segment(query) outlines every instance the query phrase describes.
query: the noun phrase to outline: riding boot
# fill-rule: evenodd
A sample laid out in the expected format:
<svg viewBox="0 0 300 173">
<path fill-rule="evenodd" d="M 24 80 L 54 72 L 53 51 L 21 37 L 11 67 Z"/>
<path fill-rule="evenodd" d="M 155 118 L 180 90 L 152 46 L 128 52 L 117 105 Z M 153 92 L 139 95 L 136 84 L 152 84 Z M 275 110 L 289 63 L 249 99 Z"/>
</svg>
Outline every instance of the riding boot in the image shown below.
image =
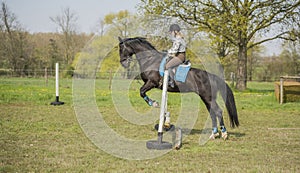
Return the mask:
<svg viewBox="0 0 300 173">
<path fill-rule="evenodd" d="M 174 74 L 172 69 L 170 69 L 172 68 L 168 69 L 169 73 L 169 79 L 168 83 L 170 87 L 174 88 L 174 82 L 175 84 L 174 79 Z"/>
</svg>

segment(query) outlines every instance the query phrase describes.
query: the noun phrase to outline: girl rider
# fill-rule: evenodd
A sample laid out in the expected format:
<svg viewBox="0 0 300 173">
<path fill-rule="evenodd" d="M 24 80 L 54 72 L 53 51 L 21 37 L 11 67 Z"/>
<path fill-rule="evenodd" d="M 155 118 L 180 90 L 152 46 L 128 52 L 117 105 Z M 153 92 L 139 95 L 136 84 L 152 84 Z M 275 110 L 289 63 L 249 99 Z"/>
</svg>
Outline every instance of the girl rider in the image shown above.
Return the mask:
<svg viewBox="0 0 300 173">
<path fill-rule="evenodd" d="M 181 29 L 178 24 L 172 24 L 169 29 L 169 33 L 171 34 L 172 38 L 173 45 L 172 46 L 168 51 L 168 54 L 169 58 L 165 68 L 169 71 L 169 84 L 173 89 L 174 87 L 174 74 L 172 71 L 173 68 L 181 64 L 185 61 L 185 57 L 186 45 L 183 35 L 180 31 Z"/>
</svg>

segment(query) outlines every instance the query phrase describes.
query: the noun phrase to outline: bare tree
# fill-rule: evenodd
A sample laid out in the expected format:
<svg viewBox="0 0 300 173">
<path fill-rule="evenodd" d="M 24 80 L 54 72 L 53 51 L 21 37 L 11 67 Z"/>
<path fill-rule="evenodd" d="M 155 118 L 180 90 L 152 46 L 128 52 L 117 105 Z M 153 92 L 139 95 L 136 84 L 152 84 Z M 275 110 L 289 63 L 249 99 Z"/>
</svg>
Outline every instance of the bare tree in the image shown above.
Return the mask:
<svg viewBox="0 0 300 173">
<path fill-rule="evenodd" d="M 30 62 L 31 61 L 30 54 L 31 50 L 30 45 L 27 38 L 28 37 L 28 33 L 24 31 L 17 20 L 15 15 L 9 9 L 5 2 L 2 2 L 1 7 L 0 15 L 1 43 L 0 42 L 1 50 L 2 64 L 6 66 L 6 68 L 11 68 L 14 72 L 18 72 L 20 74 L 24 74 L 26 68 L 29 68 Z"/>
<path fill-rule="evenodd" d="M 77 15 L 73 12 L 71 12 L 70 8 L 67 8 L 62 11 L 62 14 L 55 17 L 50 17 L 51 21 L 58 25 L 59 32 L 62 33 L 63 38 L 62 38 L 64 53 L 64 57 L 65 63 L 66 65 L 70 65 L 72 62 L 74 58 L 76 51 L 76 29 Z"/>
</svg>

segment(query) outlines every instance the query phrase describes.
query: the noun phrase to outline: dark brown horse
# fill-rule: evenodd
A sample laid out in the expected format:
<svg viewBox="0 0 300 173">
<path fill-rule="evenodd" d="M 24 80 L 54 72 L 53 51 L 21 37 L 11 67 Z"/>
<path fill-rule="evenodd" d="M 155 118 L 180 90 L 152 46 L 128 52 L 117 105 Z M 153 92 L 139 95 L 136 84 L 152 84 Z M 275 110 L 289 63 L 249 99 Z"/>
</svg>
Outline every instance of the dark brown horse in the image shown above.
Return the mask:
<svg viewBox="0 0 300 173">
<path fill-rule="evenodd" d="M 219 135 L 217 124 L 217 117 L 220 124 L 223 139 L 227 138 L 227 132 L 224 123 L 223 119 L 222 110 L 216 102 L 217 94 L 219 91 L 225 103 L 229 115 L 230 123 L 231 127 L 239 126 L 238 116 L 235 103 L 234 96 L 230 87 L 226 84 L 224 80 L 219 77 L 215 75 L 199 69 L 191 68 L 184 83 L 175 81 L 175 88 L 168 87 L 168 92 L 194 92 L 200 96 L 210 114 L 212 121 L 212 126 L 213 130 L 211 138 L 213 138 Z M 136 58 L 139 64 L 141 73 L 141 77 L 145 84 L 140 88 L 140 96 L 146 101 L 148 105 L 152 106 L 156 103 L 146 95 L 146 92 L 154 88 L 162 89 L 161 82 L 161 77 L 159 73 L 159 67 L 162 60 L 165 54 L 158 51 L 144 38 L 137 37 L 135 38 L 129 38 L 123 39 L 119 38 L 119 48 L 120 62 L 124 68 L 128 68 L 132 59 L 132 55 L 136 55 Z"/>
</svg>

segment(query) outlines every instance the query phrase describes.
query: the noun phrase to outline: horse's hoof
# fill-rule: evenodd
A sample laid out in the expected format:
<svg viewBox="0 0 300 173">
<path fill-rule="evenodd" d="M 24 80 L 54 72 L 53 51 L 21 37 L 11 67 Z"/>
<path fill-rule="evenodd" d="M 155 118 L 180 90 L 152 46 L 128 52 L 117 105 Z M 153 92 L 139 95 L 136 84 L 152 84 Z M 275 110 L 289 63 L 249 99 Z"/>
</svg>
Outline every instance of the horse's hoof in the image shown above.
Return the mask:
<svg viewBox="0 0 300 173">
<path fill-rule="evenodd" d="M 222 133 L 222 137 L 225 141 L 228 137 L 227 131 L 223 132 Z"/>
<path fill-rule="evenodd" d="M 208 138 L 212 140 L 213 140 L 219 137 L 220 135 L 218 132 L 216 133 L 212 133 L 210 137 Z"/>
<path fill-rule="evenodd" d="M 153 107 L 158 108 L 159 108 L 159 103 L 155 101 L 154 101 L 152 105 Z"/>
<path fill-rule="evenodd" d="M 175 126 L 172 124 L 171 124 L 168 126 L 167 127 L 164 123 L 163 130 L 167 132 L 170 131 L 174 131 L 175 130 Z M 154 129 L 158 131 L 159 125 L 160 124 L 156 124 L 154 127 Z"/>
<path fill-rule="evenodd" d="M 164 124 L 163 130 L 168 131 L 174 131 L 175 130 L 175 126 L 172 124 L 168 125 L 170 126 L 165 126 Z"/>
<path fill-rule="evenodd" d="M 171 124 L 169 123 L 164 123 L 164 128 L 168 129 L 169 127 L 170 129 Z"/>
<path fill-rule="evenodd" d="M 176 128 L 175 135 L 174 147 L 173 148 L 177 150 L 179 150 L 182 146 L 182 132 L 181 128 Z"/>
</svg>

